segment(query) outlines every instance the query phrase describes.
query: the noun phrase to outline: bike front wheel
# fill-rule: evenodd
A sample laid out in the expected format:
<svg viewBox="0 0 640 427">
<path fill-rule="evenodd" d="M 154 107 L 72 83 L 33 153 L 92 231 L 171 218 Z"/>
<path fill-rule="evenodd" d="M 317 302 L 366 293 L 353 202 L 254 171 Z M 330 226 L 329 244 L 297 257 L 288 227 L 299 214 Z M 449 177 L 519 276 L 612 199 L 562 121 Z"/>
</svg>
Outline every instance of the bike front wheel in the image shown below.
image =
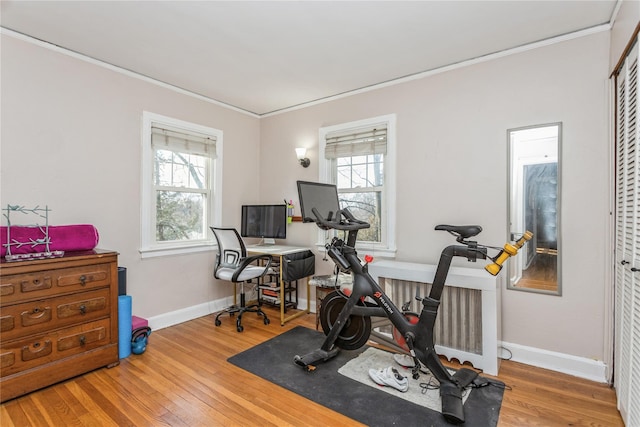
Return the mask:
<svg viewBox="0 0 640 427">
<path fill-rule="evenodd" d="M 339 347 L 345 350 L 354 350 L 359 348 L 366 344 L 369 339 L 371 331 L 371 319 L 367 316 L 358 316 L 350 315 L 334 343 Z M 347 297 L 339 291 L 332 291 L 323 299 L 320 311 L 320 322 L 325 335 L 329 334 L 347 301 Z M 364 305 L 361 300 L 356 305 Z"/>
</svg>

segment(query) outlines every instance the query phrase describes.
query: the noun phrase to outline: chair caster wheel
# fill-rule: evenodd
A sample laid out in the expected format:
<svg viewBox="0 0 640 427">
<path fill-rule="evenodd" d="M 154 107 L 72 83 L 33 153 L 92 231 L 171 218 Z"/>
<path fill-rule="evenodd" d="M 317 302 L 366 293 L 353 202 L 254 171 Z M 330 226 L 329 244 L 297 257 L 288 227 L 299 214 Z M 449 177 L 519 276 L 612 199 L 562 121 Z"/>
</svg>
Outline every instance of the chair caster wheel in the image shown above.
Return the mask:
<svg viewBox="0 0 640 427">
<path fill-rule="evenodd" d="M 242 325 L 238 325 L 237 328 L 237 332 L 243 332 L 243 328 L 244 329 Z"/>
<path fill-rule="evenodd" d="M 265 317 L 263 321 L 264 323 L 264 325 L 268 325 L 270 324 L 270 320 L 269 319 Z"/>
<path fill-rule="evenodd" d="M 215 326 L 219 326 L 221 325 L 221 321 L 217 319 L 215 321 Z"/>
</svg>

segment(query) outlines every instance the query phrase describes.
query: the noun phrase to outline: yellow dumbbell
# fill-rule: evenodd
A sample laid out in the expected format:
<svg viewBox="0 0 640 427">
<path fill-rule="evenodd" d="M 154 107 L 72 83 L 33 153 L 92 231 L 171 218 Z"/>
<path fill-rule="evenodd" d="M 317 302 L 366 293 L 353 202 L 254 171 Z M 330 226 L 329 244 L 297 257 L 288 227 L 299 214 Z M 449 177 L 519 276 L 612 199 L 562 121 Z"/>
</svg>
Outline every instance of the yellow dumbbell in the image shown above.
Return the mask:
<svg viewBox="0 0 640 427">
<path fill-rule="evenodd" d="M 516 241 L 514 245 L 508 244 L 510 243 L 505 244 L 503 249 L 500 253 L 496 258 L 492 264 L 485 266 L 485 270 L 494 276 L 500 272 L 504 262 L 510 257 L 516 255 L 519 249 L 529 240 L 533 237 L 533 233 L 529 231 L 526 231 L 521 238 Z"/>
<path fill-rule="evenodd" d="M 505 244 L 503 249 L 493 263 L 485 266 L 485 270 L 491 274 L 495 276 L 499 273 L 501 269 L 503 264 L 509 257 L 517 254 L 518 250 L 514 245 L 508 243 Z"/>
<path fill-rule="evenodd" d="M 526 231 L 520 239 L 516 242 L 515 241 L 515 246 L 518 250 L 519 249 L 529 240 L 533 237 L 533 233 L 529 231 Z"/>
</svg>

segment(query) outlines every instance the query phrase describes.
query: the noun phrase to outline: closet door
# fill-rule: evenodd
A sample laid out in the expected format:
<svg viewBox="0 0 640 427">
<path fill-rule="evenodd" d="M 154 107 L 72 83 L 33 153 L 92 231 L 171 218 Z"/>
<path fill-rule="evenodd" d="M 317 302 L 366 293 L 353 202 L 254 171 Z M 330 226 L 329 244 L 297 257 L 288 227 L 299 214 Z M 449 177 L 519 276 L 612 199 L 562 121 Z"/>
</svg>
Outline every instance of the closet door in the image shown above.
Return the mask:
<svg viewBox="0 0 640 427">
<path fill-rule="evenodd" d="M 616 136 L 616 227 L 615 282 L 615 382 L 618 399 L 618 406 L 626 425 L 640 426 L 640 194 L 640 174 L 638 170 L 640 163 L 640 154 L 638 112 L 638 43 L 636 42 L 624 62 L 616 78 L 617 91 L 616 96 L 617 111 Z"/>
</svg>

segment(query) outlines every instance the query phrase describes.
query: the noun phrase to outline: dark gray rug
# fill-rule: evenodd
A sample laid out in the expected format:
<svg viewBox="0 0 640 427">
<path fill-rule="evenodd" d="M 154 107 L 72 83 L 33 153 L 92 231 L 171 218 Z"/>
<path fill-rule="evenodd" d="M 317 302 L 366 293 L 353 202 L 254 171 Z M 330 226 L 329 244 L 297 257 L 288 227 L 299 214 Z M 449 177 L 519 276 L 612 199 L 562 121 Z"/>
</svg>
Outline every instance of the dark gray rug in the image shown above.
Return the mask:
<svg viewBox="0 0 640 427">
<path fill-rule="evenodd" d="M 324 406 L 369 426 L 450 426 L 440 413 L 398 397 L 391 395 L 380 389 L 366 385 L 340 374 L 338 370 L 350 360 L 368 348 L 366 346 L 356 351 L 342 351 L 334 358 L 318 366 L 314 372 L 308 372 L 293 363 L 294 356 L 305 354 L 320 347 L 325 339 L 324 333 L 299 326 L 252 348 L 229 358 L 229 362 L 258 376 L 294 392 Z M 503 384 L 492 379 L 492 385 L 475 389 L 471 392 L 464 405 L 466 421 L 463 426 L 491 427 L 497 425 L 503 393 Z"/>
</svg>

